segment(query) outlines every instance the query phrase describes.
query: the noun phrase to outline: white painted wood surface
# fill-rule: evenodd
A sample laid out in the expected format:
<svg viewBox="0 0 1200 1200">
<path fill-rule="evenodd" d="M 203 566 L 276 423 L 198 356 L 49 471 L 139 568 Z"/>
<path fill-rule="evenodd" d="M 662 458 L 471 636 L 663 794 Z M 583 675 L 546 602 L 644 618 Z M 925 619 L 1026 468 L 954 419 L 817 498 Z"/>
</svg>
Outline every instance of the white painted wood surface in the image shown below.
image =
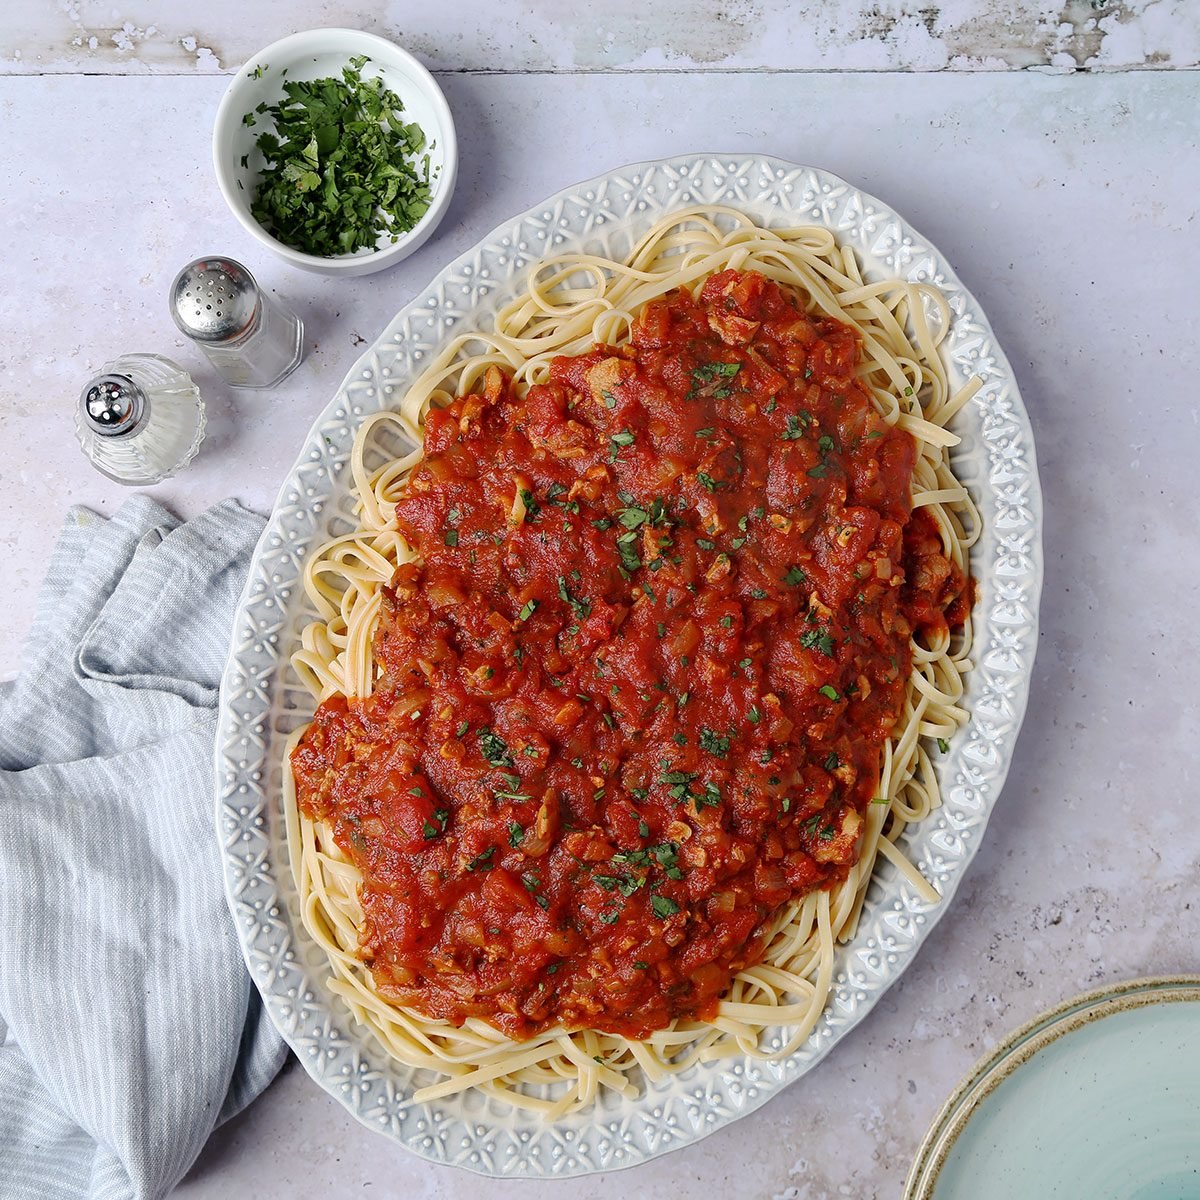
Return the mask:
<svg viewBox="0 0 1200 1200">
<path fill-rule="evenodd" d="M 830 168 L 887 200 L 941 247 L 982 302 L 1013 362 L 1035 425 L 1046 496 L 1047 573 L 1042 642 L 1029 718 L 1009 785 L 963 889 L 908 976 L 818 1069 L 759 1112 L 696 1146 L 630 1172 L 565 1185 L 494 1183 L 426 1164 L 358 1126 L 293 1064 L 248 1112 L 217 1134 L 178 1195 L 186 1200 L 256 1197 L 334 1200 L 363 1195 L 452 1200 L 591 1200 L 615 1195 L 823 1200 L 895 1197 L 923 1129 L 961 1072 L 1010 1027 L 1080 988 L 1140 974 L 1200 970 L 1200 911 L 1192 900 L 1200 842 L 1195 832 L 1200 714 L 1193 683 L 1200 633 L 1180 609 L 1200 588 L 1194 477 L 1200 452 L 1195 278 L 1200 270 L 1200 74 L 1184 71 L 953 74 L 940 68 L 1047 65 L 1064 53 L 1079 67 L 1196 61 L 1195 4 L 1067 5 L 1068 16 L 1021 0 L 965 40 L 953 31 L 985 7 L 965 0 L 929 10 L 924 36 L 902 15 L 882 33 L 854 32 L 864 4 L 812 4 L 804 27 L 749 3 L 700 6 L 689 23 L 641 5 L 597 6 L 573 29 L 550 20 L 562 4 L 527 3 L 503 22 L 498 5 L 386 6 L 377 11 L 295 0 L 284 28 L 262 6 L 213 0 L 208 5 L 10 1 L 0 14 L 0 252 L 4 321 L 0 352 L 0 528 L 10 605 L 0 633 L 0 673 L 16 669 L 47 553 L 71 503 L 111 512 L 128 493 L 91 471 L 71 438 L 71 410 L 80 381 L 123 349 L 155 349 L 188 363 L 209 400 L 212 432 L 194 465 L 151 493 L 186 516 L 230 493 L 265 512 L 305 430 L 364 345 L 440 266 L 505 218 L 570 182 L 629 161 L 700 149 L 761 151 Z M 331 280 L 286 270 L 243 235 L 223 207 L 209 168 L 208 135 L 227 69 L 290 28 L 339 21 L 401 34 L 437 68 L 459 125 L 464 157 L 459 190 L 437 238 L 395 271 L 361 280 Z M 282 387 L 259 396 L 228 393 L 169 322 L 164 292 L 178 265 L 203 252 L 231 252 L 294 302 L 308 322 L 308 359 Z M 938 75 L 796 73 L 795 68 L 852 65 L 941 71 Z"/>
<path fill-rule="evenodd" d="M 7 0 L 0 21 L 0 73 L 181 73 L 231 71 L 264 46 L 288 32 L 327 24 L 364 28 L 405 43 L 434 70 L 483 72 L 721 70 L 994 70 L 1034 68 L 1062 71 L 1194 66 L 1200 62 L 1200 7 L 1195 0 L 922 0 L 688 0 L 602 0 L 589 4 L 528 0 L 518 5 L 490 0 L 388 0 L 384 3 L 295 0 L 288 4 L 219 0 L 190 4 L 143 0 Z"/>
</svg>

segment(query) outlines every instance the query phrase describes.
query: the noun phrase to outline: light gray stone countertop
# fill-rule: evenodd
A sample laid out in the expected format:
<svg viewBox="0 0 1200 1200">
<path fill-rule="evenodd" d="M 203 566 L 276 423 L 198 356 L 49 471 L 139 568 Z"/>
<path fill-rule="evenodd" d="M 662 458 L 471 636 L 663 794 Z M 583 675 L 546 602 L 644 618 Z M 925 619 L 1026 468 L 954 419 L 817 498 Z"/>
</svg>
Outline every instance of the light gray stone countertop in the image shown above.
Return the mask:
<svg viewBox="0 0 1200 1200">
<path fill-rule="evenodd" d="M 265 512 L 305 432 L 361 349 L 434 272 L 500 221 L 569 183 L 629 161 L 703 149 L 764 152 L 830 169 L 887 201 L 939 246 L 983 304 L 1014 366 L 1033 420 L 1045 494 L 1046 588 L 1031 706 L 1010 779 L 965 884 L 907 976 L 813 1072 L 755 1114 L 696 1145 L 629 1172 L 564 1183 L 493 1182 L 428 1164 L 361 1127 L 292 1062 L 264 1097 L 214 1138 L 178 1194 L 184 1200 L 248 1197 L 336 1200 L 358 1195 L 452 1198 L 667 1196 L 683 1200 L 728 1196 L 819 1200 L 896 1197 L 921 1134 L 959 1076 L 1009 1029 L 1074 991 L 1141 974 L 1200 971 L 1200 911 L 1197 907 L 1200 711 L 1195 680 L 1200 634 L 1189 613 L 1200 588 L 1200 399 L 1197 394 L 1200 156 L 1196 135 L 1200 76 L 1193 72 L 898 74 L 668 72 L 646 68 L 633 73 L 446 73 L 441 78 L 463 139 L 461 182 L 443 228 L 416 256 L 386 274 L 345 282 L 290 271 L 258 249 L 225 211 L 209 167 L 208 134 L 225 79 L 202 75 L 29 75 L 0 78 L 0 254 L 5 335 L 0 343 L 0 529 L 11 605 L 0 635 L 0 672 L 15 670 L 48 550 L 70 504 L 111 512 L 128 494 L 92 471 L 73 442 L 70 411 L 82 379 L 122 350 L 158 350 L 190 366 L 210 404 L 211 434 L 191 468 L 151 493 L 186 516 L 230 493 Z M 295 303 L 308 323 L 308 359 L 282 387 L 262 395 L 229 393 L 173 329 L 164 306 L 167 283 L 183 261 L 210 252 L 230 252 Z"/>
</svg>

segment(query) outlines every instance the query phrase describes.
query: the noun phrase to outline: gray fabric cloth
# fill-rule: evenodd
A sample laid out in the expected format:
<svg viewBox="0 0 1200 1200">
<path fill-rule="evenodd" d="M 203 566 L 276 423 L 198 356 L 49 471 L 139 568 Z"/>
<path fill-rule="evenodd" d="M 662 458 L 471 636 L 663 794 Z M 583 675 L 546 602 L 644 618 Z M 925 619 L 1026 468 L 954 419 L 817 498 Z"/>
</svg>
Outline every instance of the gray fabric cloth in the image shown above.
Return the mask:
<svg viewBox="0 0 1200 1200">
<path fill-rule="evenodd" d="M 232 616 L 263 521 L 230 500 L 183 525 L 149 498 L 136 495 L 108 521 L 82 508 L 73 509 L 52 558 L 18 679 L 0 687 L 0 1041 L 0 1196 L 7 1200 L 138 1200 L 166 1195 L 187 1171 L 214 1127 L 249 1103 L 274 1077 L 286 1053 L 246 972 L 225 898 L 214 820 L 213 747 L 219 681 L 228 647 Z"/>
</svg>

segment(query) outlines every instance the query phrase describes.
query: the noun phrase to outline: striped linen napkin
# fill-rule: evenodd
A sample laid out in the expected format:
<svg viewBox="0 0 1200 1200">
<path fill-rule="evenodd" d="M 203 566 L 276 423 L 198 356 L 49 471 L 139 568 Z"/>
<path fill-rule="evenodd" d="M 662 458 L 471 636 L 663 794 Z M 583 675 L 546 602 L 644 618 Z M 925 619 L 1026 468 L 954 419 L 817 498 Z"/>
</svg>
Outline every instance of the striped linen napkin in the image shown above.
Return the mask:
<svg viewBox="0 0 1200 1200">
<path fill-rule="evenodd" d="M 214 1127 L 247 1105 L 274 1078 L 286 1053 L 245 970 L 224 894 L 213 820 L 213 746 L 218 688 L 236 603 L 263 521 L 231 500 L 182 525 L 148 497 L 135 496 L 110 520 L 73 508 L 51 560 L 19 679 L 0 687 L 0 1024 L 0 1196 L 7 1200 L 138 1200 L 166 1195 L 187 1171 Z"/>
</svg>

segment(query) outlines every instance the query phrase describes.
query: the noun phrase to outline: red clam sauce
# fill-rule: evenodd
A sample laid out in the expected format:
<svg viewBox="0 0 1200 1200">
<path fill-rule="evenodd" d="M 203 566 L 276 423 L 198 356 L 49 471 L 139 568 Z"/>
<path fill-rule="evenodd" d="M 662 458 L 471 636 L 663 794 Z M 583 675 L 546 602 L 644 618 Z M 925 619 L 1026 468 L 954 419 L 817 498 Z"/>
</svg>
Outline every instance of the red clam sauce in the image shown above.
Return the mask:
<svg viewBox="0 0 1200 1200">
<path fill-rule="evenodd" d="M 476 1016 L 517 1039 L 558 1024 L 641 1037 L 677 1018 L 711 1018 L 734 973 L 761 958 L 765 928 L 784 903 L 842 880 L 858 855 L 864 812 L 876 796 L 881 749 L 900 713 L 911 664 L 910 635 L 936 635 L 966 619 L 972 584 L 945 556 L 934 520 L 909 502 L 916 443 L 878 416 L 857 376 L 860 342 L 850 326 L 807 314 L 796 296 L 757 273 L 726 271 L 709 278 L 697 298 L 677 291 L 638 313 L 629 344 L 553 360 L 548 379 L 519 399 L 500 370 L 490 370 L 484 390 L 427 415 L 424 459 L 409 478 L 395 518 L 420 560 L 400 567 L 385 592 L 374 652 L 383 675 L 369 700 L 327 699 L 292 757 L 299 803 L 306 816 L 323 821 L 362 874 L 362 956 L 385 998 L 455 1024 Z"/>
</svg>

